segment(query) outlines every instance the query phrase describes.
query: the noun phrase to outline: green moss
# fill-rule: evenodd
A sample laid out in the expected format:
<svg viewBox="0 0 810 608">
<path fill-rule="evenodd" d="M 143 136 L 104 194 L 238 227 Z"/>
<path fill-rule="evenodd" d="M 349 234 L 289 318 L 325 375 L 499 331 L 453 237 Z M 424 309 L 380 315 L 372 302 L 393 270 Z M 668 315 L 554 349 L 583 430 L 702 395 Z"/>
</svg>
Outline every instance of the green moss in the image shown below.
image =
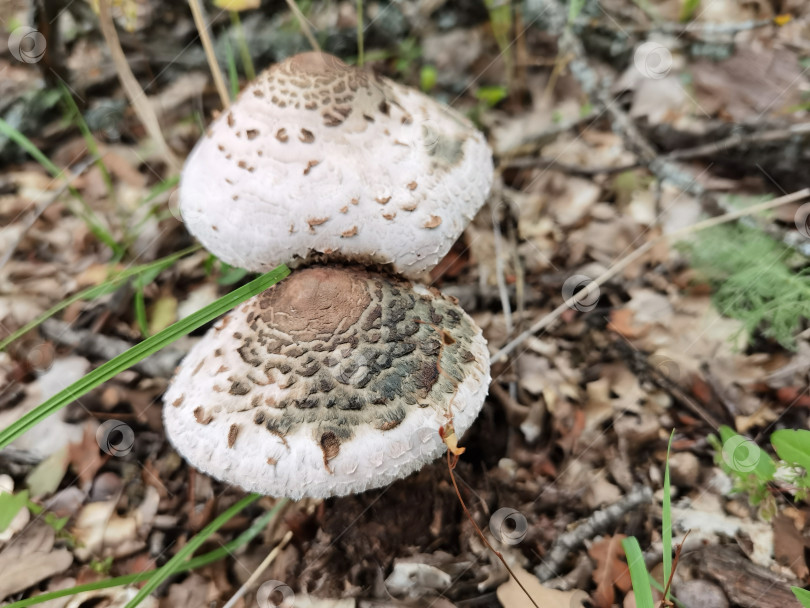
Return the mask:
<svg viewBox="0 0 810 608">
<path fill-rule="evenodd" d="M 682 245 L 693 265 L 714 288 L 714 304 L 723 315 L 740 320 L 749 336 L 757 330 L 792 351 L 795 347 L 796 336 L 810 317 L 810 268 L 803 257 L 800 261 L 799 270 L 795 270 L 797 253 L 759 230 L 740 225 L 723 225 L 697 234 L 694 240 Z"/>
</svg>

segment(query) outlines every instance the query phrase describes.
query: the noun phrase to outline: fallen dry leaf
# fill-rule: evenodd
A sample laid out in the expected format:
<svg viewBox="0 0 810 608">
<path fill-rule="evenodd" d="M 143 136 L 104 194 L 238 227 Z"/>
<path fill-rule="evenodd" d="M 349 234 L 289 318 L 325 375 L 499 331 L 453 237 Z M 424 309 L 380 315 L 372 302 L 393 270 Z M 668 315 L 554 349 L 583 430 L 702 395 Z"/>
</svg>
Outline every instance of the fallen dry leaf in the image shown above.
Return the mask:
<svg viewBox="0 0 810 608">
<path fill-rule="evenodd" d="M 22 532 L 15 542 L 6 547 L 0 554 L 0 600 L 34 585 L 39 582 L 67 570 L 73 562 L 73 556 L 68 549 L 53 549 L 55 534 L 54 529 L 43 522 L 37 522 Z"/>
<path fill-rule="evenodd" d="M 589 548 L 589 555 L 596 561 L 597 566 L 593 574 L 593 580 L 598 585 L 592 596 L 592 600 L 597 608 L 610 608 L 615 600 L 615 587 L 626 593 L 632 587 L 628 566 L 622 558 L 624 553 L 620 542 L 627 536 L 622 534 L 615 534 L 596 542 Z"/>
<path fill-rule="evenodd" d="M 543 608 L 582 608 L 584 601 L 588 599 L 587 594 L 580 590 L 576 590 L 567 592 L 551 589 L 543 586 L 534 575 L 518 567 L 512 567 L 513 571 L 535 603 Z M 514 579 L 510 577 L 508 581 L 497 588 L 497 597 L 504 608 L 535 608 L 532 603 Z"/>
<path fill-rule="evenodd" d="M 805 556 L 805 549 L 808 543 L 803 539 L 802 530 L 797 529 L 796 522 L 783 511 L 774 517 L 773 521 L 774 547 L 774 557 L 777 562 L 790 568 L 799 579 L 806 582 L 810 573 Z"/>
<path fill-rule="evenodd" d="M 70 443 L 68 447 L 68 463 L 72 466 L 80 481 L 82 487 L 86 492 L 91 487 L 96 474 L 103 464 L 105 460 L 101 455 L 98 443 L 96 439 L 96 424 L 89 422 L 85 424 L 82 438 L 80 442 Z"/>
</svg>

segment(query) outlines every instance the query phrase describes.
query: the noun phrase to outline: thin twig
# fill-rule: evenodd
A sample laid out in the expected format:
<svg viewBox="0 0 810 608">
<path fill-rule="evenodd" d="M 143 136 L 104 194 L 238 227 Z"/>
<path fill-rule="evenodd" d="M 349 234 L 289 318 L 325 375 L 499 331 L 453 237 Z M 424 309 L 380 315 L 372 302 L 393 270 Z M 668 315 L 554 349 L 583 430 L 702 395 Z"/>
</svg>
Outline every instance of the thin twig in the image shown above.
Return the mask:
<svg viewBox="0 0 810 608">
<path fill-rule="evenodd" d="M 146 95 L 132 72 L 122 48 L 114 23 L 109 11 L 108 0 L 99 0 L 99 18 L 101 30 L 111 54 L 121 84 L 137 115 L 150 137 L 157 145 L 172 173 L 179 172 L 181 164 L 168 145 L 163 136 L 157 116 L 153 107 L 147 100 Z"/>
<path fill-rule="evenodd" d="M 810 137 L 810 123 L 800 123 L 789 127 L 739 135 L 732 135 L 718 141 L 700 145 L 694 147 L 674 150 L 660 156 L 664 161 L 685 160 L 713 156 L 717 154 L 746 146 L 761 144 L 772 144 L 796 138 Z M 562 163 L 554 159 L 532 156 L 510 157 L 501 164 L 510 168 L 539 168 L 552 169 L 568 174 L 589 177 L 601 174 L 608 174 L 621 172 L 638 168 L 642 163 L 636 162 L 613 166 L 605 166 L 589 167 Z"/>
<path fill-rule="evenodd" d="M 223 608 L 233 608 L 239 600 L 255 582 L 261 575 L 272 563 L 283 549 L 289 542 L 292 538 L 293 532 L 289 529 L 282 539 L 270 552 L 262 562 L 245 582 L 230 599 Z"/>
<path fill-rule="evenodd" d="M 665 155 L 664 158 L 675 160 L 682 159 L 689 159 L 714 155 L 718 153 L 752 144 L 774 143 L 791 139 L 795 137 L 805 137 L 810 135 L 810 123 L 801 123 L 782 129 L 777 129 L 742 135 L 732 135 L 716 142 L 706 144 L 687 149 L 675 150 Z"/>
<path fill-rule="evenodd" d="M 604 532 L 615 525 L 626 513 L 642 505 L 652 502 L 652 490 L 645 486 L 637 486 L 619 501 L 593 513 L 589 518 L 573 529 L 560 535 L 555 541 L 551 549 L 540 565 L 535 568 L 534 573 L 541 582 L 545 582 L 557 575 L 557 571 L 571 552 L 577 549 L 587 540 Z"/>
<path fill-rule="evenodd" d="M 620 173 L 638 168 L 643 165 L 638 162 L 626 163 L 621 165 L 589 167 L 578 165 L 573 165 L 561 162 L 554 159 L 539 157 L 524 157 L 513 159 L 505 162 L 504 166 L 515 169 L 528 168 L 536 168 L 549 169 L 576 176 L 588 177 L 592 177 L 603 174 L 609 174 Z"/>
<path fill-rule="evenodd" d="M 496 279 L 500 297 L 502 310 L 506 327 L 507 336 L 511 336 L 514 328 L 513 327 L 512 317 L 509 294 L 506 283 L 504 267 L 502 236 L 500 230 L 500 223 L 497 217 L 497 210 L 493 206 L 492 213 L 492 223 L 496 260 Z"/>
<path fill-rule="evenodd" d="M 626 36 L 627 32 L 646 34 L 653 32 L 661 32 L 674 35 L 690 34 L 696 37 L 709 38 L 721 35 L 732 35 L 742 32 L 760 28 L 775 24 L 774 19 L 762 19 L 732 23 L 718 23 L 693 21 L 686 23 L 664 22 L 654 23 L 649 25 L 645 24 L 635 26 L 631 25 L 623 25 L 621 33 Z M 592 26 L 590 22 L 580 19 L 575 23 L 579 26 Z M 606 23 L 602 23 L 599 27 L 611 27 Z"/>
<path fill-rule="evenodd" d="M 188 0 L 195 24 L 204 49 L 205 54 L 214 82 L 222 103 L 223 109 L 227 109 L 230 104 L 230 99 L 223 75 L 217 60 L 207 25 L 203 13 L 203 9 L 200 0 Z"/>
<path fill-rule="evenodd" d="M 295 2 L 295 0 L 286 0 L 287 3 L 290 9 L 298 21 L 302 32 L 309 42 L 314 51 L 321 52 L 320 46 L 313 34 L 309 26 L 309 22 Z"/>
<path fill-rule="evenodd" d="M 128 341 L 82 329 L 73 329 L 69 323 L 56 319 L 48 319 L 41 324 L 41 332 L 44 337 L 58 344 L 75 348 L 78 354 L 106 361 L 110 360 L 134 346 Z M 172 376 L 177 365 L 186 353 L 170 348 L 165 348 L 133 365 L 133 369 L 148 377 L 157 377 L 168 378 Z"/>
<path fill-rule="evenodd" d="M 454 455 L 449 448 L 446 453 L 449 472 L 456 494 L 466 516 L 473 526 L 479 536 L 491 552 L 495 554 L 535 608 L 539 608 L 538 605 L 514 573 L 505 560 L 500 552 L 494 549 L 478 526 L 468 509 L 462 498 L 454 473 L 454 469 L 458 461 L 458 456 Z"/>
<path fill-rule="evenodd" d="M 804 199 L 810 196 L 810 188 L 806 188 L 799 191 L 759 204 L 743 209 L 705 220 L 667 234 L 663 234 L 649 241 L 617 262 L 602 274 L 537 322 L 498 351 L 491 359 L 492 363 L 505 359 L 512 352 L 526 339 L 549 326 L 560 318 L 565 311 L 587 298 L 602 285 L 617 275 L 630 265 L 641 258 L 656 245 L 663 241 L 676 240 L 705 229 L 726 223 L 767 210 Z"/>
<path fill-rule="evenodd" d="M 653 147 L 643 136 L 634 122 L 611 96 L 610 83 L 598 76 L 594 69 L 590 66 L 584 44 L 574 33 L 572 28 L 564 26 L 567 22 L 563 5 L 553 1 L 543 3 L 558 36 L 559 55 L 568 58 L 570 72 L 579 83 L 584 92 L 590 97 L 596 109 L 604 112 L 610 117 L 613 130 L 619 134 L 644 165 L 660 180 L 670 181 L 682 190 L 700 198 L 706 197 L 705 189 L 687 172 L 674 163 L 659 156 Z"/>
</svg>

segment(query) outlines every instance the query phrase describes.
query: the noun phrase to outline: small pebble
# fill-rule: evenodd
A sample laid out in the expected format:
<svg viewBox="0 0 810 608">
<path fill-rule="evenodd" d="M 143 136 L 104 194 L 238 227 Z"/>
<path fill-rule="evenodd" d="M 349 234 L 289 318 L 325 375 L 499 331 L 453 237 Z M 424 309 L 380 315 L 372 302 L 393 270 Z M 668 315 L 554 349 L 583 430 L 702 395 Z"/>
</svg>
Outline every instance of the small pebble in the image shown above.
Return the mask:
<svg viewBox="0 0 810 608">
<path fill-rule="evenodd" d="M 697 485 L 700 472 L 700 464 L 698 458 L 690 452 L 679 452 L 671 455 L 669 462 L 671 478 L 673 483 L 678 486 L 685 487 L 693 487 Z"/>
<path fill-rule="evenodd" d="M 691 608 L 728 608 L 729 603 L 721 588 L 714 584 L 703 580 L 691 580 L 679 584 L 674 590 L 675 596 L 682 604 Z"/>
</svg>

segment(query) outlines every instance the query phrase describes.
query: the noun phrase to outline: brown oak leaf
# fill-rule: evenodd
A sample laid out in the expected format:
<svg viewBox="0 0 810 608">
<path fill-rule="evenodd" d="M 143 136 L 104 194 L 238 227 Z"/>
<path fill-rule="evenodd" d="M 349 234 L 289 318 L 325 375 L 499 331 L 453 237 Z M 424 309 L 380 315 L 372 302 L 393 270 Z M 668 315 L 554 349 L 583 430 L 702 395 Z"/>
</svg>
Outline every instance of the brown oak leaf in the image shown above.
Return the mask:
<svg viewBox="0 0 810 608">
<path fill-rule="evenodd" d="M 621 542 L 627 535 L 617 534 L 596 542 L 589 548 L 589 554 L 596 562 L 597 566 L 592 575 L 597 587 L 592 596 L 594 604 L 597 608 L 609 608 L 615 603 L 615 587 L 624 592 L 628 591 L 632 585 L 628 567 L 623 558 L 624 554 Z"/>
</svg>

